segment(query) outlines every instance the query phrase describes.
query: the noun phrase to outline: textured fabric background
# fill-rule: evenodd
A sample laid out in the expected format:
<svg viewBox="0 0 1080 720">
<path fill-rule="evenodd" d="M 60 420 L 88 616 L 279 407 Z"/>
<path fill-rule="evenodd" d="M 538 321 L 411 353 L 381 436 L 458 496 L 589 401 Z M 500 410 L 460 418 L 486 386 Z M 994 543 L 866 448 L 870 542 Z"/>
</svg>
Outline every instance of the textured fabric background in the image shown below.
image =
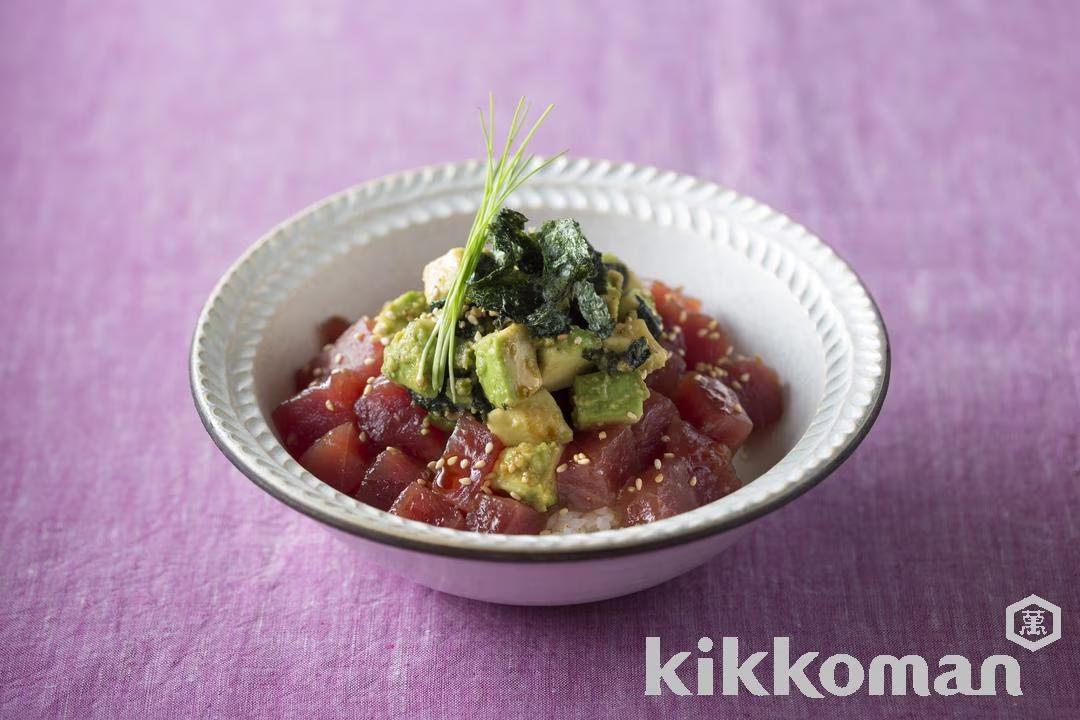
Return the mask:
<svg viewBox="0 0 1080 720">
<path fill-rule="evenodd" d="M 5 718 L 660 717 L 1079 717 L 1080 675 L 1080 437 L 1080 239 L 1080 2 L 472 3 L 58 3 L 29 1 L 0 5 L 0 324 L 0 716 Z M 880 302 L 893 341 L 893 386 L 880 420 L 860 451 L 820 488 L 762 522 L 754 535 L 705 567 L 649 592 L 601 604 L 546 611 L 497 607 L 440 595 L 353 560 L 319 525 L 266 496 L 231 467 L 206 436 L 189 401 L 187 345 L 199 306 L 227 265 L 272 224 L 336 189 L 400 169 L 477 155 L 480 139 L 475 111 L 491 88 L 508 105 L 520 94 L 557 103 L 540 148 L 649 163 L 714 179 L 765 201 L 812 227 L 852 261 Z M 880 653 L 1016 655 L 1023 666 L 1023 698 L 643 697 L 644 636 L 661 635 L 667 655 L 705 636 L 738 635 L 750 649 L 767 649 L 773 635 L 791 635 L 796 649 L 870 657 Z M 1004 607 L 1033 592 L 1063 607 L 1065 639 L 1033 654 L 1004 640 Z"/>
</svg>

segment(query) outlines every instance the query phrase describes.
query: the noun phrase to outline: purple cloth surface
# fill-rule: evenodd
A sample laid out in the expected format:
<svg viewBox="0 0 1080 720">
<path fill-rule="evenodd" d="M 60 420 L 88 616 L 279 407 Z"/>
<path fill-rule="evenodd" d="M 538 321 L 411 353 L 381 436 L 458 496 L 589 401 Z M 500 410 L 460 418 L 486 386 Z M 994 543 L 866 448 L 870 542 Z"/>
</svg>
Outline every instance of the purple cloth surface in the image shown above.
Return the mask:
<svg viewBox="0 0 1080 720">
<path fill-rule="evenodd" d="M 2 339 L 0 365 L 0 716 L 7 718 L 262 717 L 807 717 L 1080 717 L 1079 642 L 1080 314 L 1080 3 L 948 2 L 409 4 L 23 2 L 0 5 L 0 203 Z M 764 520 L 750 537 L 704 567 L 656 589 L 609 602 L 565 609 L 509 609 L 437 594 L 355 560 L 314 522 L 268 497 L 234 470 L 207 438 L 191 405 L 186 374 L 188 343 L 198 309 L 221 272 L 260 234 L 301 207 L 345 186 L 399 169 L 475 156 L 480 140 L 476 111 L 490 89 L 507 105 L 520 94 L 557 105 L 540 148 L 658 165 L 713 179 L 767 202 L 814 229 L 852 262 L 880 302 L 893 342 L 893 388 L 877 425 L 857 454 L 818 489 Z M 850 654 L 1015 655 L 1022 665 L 1023 697 L 869 698 L 644 697 L 644 636 L 661 635 L 666 654 L 691 649 L 699 636 L 737 635 L 756 650 L 787 634 L 796 649 Z M 1033 654 L 1004 639 L 1004 608 L 1032 592 L 1063 607 L 1064 639 Z"/>
</svg>

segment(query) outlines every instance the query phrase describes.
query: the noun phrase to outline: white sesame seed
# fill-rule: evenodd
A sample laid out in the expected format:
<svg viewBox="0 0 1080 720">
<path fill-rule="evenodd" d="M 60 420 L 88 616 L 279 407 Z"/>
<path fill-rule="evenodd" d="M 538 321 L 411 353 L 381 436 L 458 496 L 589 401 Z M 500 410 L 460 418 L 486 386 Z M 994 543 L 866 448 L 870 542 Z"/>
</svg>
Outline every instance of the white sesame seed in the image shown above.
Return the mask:
<svg viewBox="0 0 1080 720">
<path fill-rule="evenodd" d="M 606 431 L 600 431 L 598 434 L 598 438 L 601 439 L 606 439 L 607 435 Z"/>
<path fill-rule="evenodd" d="M 462 477 L 459 481 L 461 485 L 466 486 L 470 485 L 472 481 L 471 480 L 470 478 L 466 477 Z"/>
<path fill-rule="evenodd" d="M 558 465 L 555 472 L 560 473 L 564 472 L 568 469 L 568 465 L 567 463 L 563 463 L 559 465 Z"/>
<path fill-rule="evenodd" d="M 519 494 L 515 492 L 512 491 L 509 493 L 512 499 L 519 500 L 521 499 Z"/>
<path fill-rule="evenodd" d="M 658 484 L 662 483 L 664 478 L 663 474 L 657 474 L 654 479 L 654 481 Z"/>
<path fill-rule="evenodd" d="M 375 364 L 375 359 L 371 357 L 368 357 L 363 361 L 365 365 L 369 366 Z"/>
<path fill-rule="evenodd" d="M 458 456 L 454 455 L 446 459 L 446 464 L 449 466 L 453 466 L 457 464 L 458 460 Z"/>
<path fill-rule="evenodd" d="M 426 436 L 430 434 L 430 430 L 426 427 L 422 427 L 424 428 L 421 428 L 420 433 L 422 436 Z"/>
<path fill-rule="evenodd" d="M 643 486 L 643 482 L 641 478 L 640 477 L 636 478 L 635 477 L 635 481 L 634 485 L 637 490 L 641 490 Z"/>
<path fill-rule="evenodd" d="M 670 442 L 671 439 L 670 436 L 665 434 L 661 436 L 662 443 L 663 442 Z"/>
<path fill-rule="evenodd" d="M 379 339 L 379 343 L 384 346 L 385 346 L 389 345 L 390 341 L 391 340 L 387 337 L 383 337 Z"/>
<path fill-rule="evenodd" d="M 635 421 L 639 418 L 636 414 L 631 411 L 627 411 L 626 416 L 630 419 Z"/>
<path fill-rule="evenodd" d="M 436 467 L 437 469 L 441 469 L 445 465 L 445 461 L 443 458 L 439 458 L 436 462 Z"/>
<path fill-rule="evenodd" d="M 750 375 L 747 371 L 740 376 L 740 381 L 744 383 L 748 383 L 750 380 Z"/>
<path fill-rule="evenodd" d="M 697 337 L 702 338 L 700 337 L 704 337 L 708 334 L 708 330 L 706 328 L 702 328 L 697 331 Z"/>
<path fill-rule="evenodd" d="M 745 413 L 745 411 L 742 405 L 738 403 L 734 406 L 735 411 L 738 413 Z"/>
<path fill-rule="evenodd" d="M 367 384 L 362 394 L 363 396 L 367 396 L 371 391 L 372 390 L 372 386 L 371 384 Z"/>
<path fill-rule="evenodd" d="M 576 458 L 577 464 L 583 465 L 587 465 L 591 462 L 589 458 L 584 456 Z"/>
<path fill-rule="evenodd" d="M 470 462 L 468 458 L 465 458 L 460 461 L 460 466 L 462 469 L 466 469 L 470 466 Z"/>
<path fill-rule="evenodd" d="M 568 508 L 564 507 L 559 510 L 559 514 L 562 515 L 566 515 L 568 512 Z"/>
<path fill-rule="evenodd" d="M 488 441 L 490 442 L 487 442 L 484 448 L 485 453 L 489 454 L 494 451 L 494 447 L 493 442 Z"/>
<path fill-rule="evenodd" d="M 361 431 L 359 434 L 359 440 L 362 442 L 367 442 L 368 440 L 368 435 L 365 431 Z"/>
<path fill-rule="evenodd" d="M 325 406 L 328 410 L 332 412 L 335 411 L 335 407 L 334 403 L 330 400 L 326 400 L 325 402 Z"/>
<path fill-rule="evenodd" d="M 674 453 L 669 452 L 665 452 L 663 456 L 666 459 L 674 458 L 675 457 Z"/>
<path fill-rule="evenodd" d="M 689 482 L 690 487 L 691 486 L 696 486 L 698 482 L 698 480 L 696 476 L 692 476 Z"/>
<path fill-rule="evenodd" d="M 476 461 L 473 465 L 474 468 L 479 469 L 486 467 L 486 460 L 483 459 Z"/>
<path fill-rule="evenodd" d="M 653 463 L 654 467 L 658 470 L 662 468 L 662 464 L 661 460 L 659 458 L 655 459 L 654 459 Z"/>
</svg>

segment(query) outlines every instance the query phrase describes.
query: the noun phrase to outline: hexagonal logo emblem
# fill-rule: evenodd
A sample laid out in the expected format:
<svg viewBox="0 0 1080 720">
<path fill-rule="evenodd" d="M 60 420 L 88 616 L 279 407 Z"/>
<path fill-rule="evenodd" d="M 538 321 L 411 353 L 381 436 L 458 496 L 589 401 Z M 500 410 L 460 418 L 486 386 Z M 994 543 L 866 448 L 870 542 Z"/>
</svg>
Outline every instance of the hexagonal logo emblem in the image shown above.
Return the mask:
<svg viewBox="0 0 1080 720">
<path fill-rule="evenodd" d="M 1006 635 L 1009 640 L 1031 651 L 1037 651 L 1061 638 L 1061 608 L 1033 594 L 1008 606 L 1006 610 Z"/>
</svg>

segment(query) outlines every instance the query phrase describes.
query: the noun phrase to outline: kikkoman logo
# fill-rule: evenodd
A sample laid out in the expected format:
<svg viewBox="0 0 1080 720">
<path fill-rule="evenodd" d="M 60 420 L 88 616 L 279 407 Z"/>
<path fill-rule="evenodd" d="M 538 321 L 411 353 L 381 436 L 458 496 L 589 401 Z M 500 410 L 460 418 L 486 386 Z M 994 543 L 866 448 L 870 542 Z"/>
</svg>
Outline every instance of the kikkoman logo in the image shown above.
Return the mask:
<svg viewBox="0 0 1080 720">
<path fill-rule="evenodd" d="M 866 664 L 850 654 L 837 654 L 826 657 L 818 664 L 816 674 L 811 667 L 821 653 L 815 651 L 802 654 L 792 662 L 789 637 L 774 637 L 772 649 L 772 695 L 789 696 L 793 688 L 809 698 L 822 698 L 827 694 L 835 696 L 850 696 L 864 689 L 870 695 L 906 695 L 909 691 L 917 695 L 998 695 L 998 678 L 1003 675 L 1005 691 L 1010 695 L 1021 696 L 1020 669 L 1017 659 L 1003 655 L 993 655 L 983 660 L 978 671 L 978 687 L 973 686 L 973 669 L 971 661 L 961 655 L 945 655 L 937 661 L 934 679 L 930 679 L 931 665 L 919 655 L 877 655 Z M 645 696 L 663 695 L 665 689 L 677 695 L 715 695 L 717 676 L 711 654 L 715 645 L 710 637 L 702 637 L 696 645 L 702 655 L 696 659 L 695 693 L 686 686 L 679 670 L 692 654 L 687 651 L 677 652 L 664 662 L 659 637 L 646 637 Z M 756 696 L 771 695 L 756 673 L 769 653 L 760 650 L 741 659 L 738 637 L 723 637 L 721 644 L 720 692 L 725 695 L 738 695 L 743 689 Z"/>
<path fill-rule="evenodd" d="M 933 668 L 925 658 L 911 654 L 898 657 L 889 654 L 874 656 L 868 664 L 849 654 L 835 654 L 822 659 L 815 670 L 811 667 L 822 653 L 816 651 L 803 653 L 792 663 L 790 637 L 773 637 L 772 663 L 762 663 L 770 654 L 761 650 L 741 659 L 738 637 L 723 637 L 720 651 L 720 691 L 725 695 L 737 695 L 744 689 L 756 696 L 771 695 L 757 675 L 760 665 L 763 671 L 771 664 L 772 695 L 790 695 L 793 688 L 807 697 L 850 696 L 863 690 L 870 695 L 905 695 L 911 692 L 917 695 L 997 695 L 999 676 L 1008 695 L 1022 695 L 1019 663 L 1014 657 L 992 654 L 981 662 L 976 675 L 971 661 L 964 656 L 952 654 L 941 657 Z M 680 667 L 692 656 L 690 651 L 677 652 L 664 662 L 660 637 L 646 637 L 645 696 L 658 696 L 666 691 L 679 695 L 709 696 L 716 693 L 717 674 L 713 654 L 715 643 L 710 637 L 701 637 L 697 644 L 696 675 L 693 693 L 684 682 L 685 671 L 680 676 Z M 1032 651 L 1036 651 L 1056 641 L 1062 634 L 1061 608 L 1035 595 L 1029 596 L 1006 607 L 1006 638 Z"/>
</svg>

